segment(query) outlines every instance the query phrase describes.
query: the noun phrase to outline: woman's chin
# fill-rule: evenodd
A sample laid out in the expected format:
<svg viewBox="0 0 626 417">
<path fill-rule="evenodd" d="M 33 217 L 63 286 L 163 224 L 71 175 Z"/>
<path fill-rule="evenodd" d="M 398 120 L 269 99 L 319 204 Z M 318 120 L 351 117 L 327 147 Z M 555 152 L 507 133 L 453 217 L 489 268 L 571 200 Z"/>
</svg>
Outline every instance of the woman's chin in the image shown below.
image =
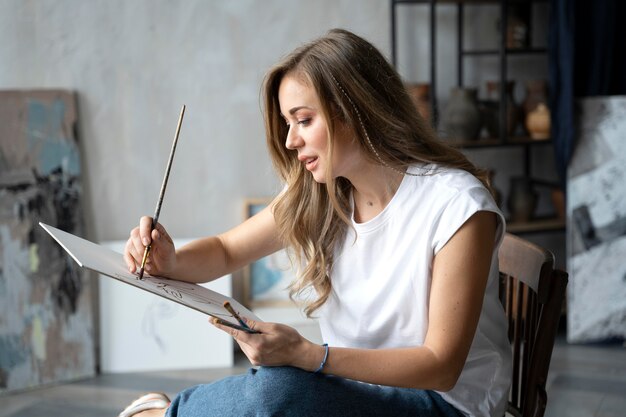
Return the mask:
<svg viewBox="0 0 626 417">
<path fill-rule="evenodd" d="M 324 184 L 327 182 L 326 179 L 325 173 L 324 173 L 317 170 L 311 173 L 313 178 L 315 182 L 322 184 Z"/>
</svg>

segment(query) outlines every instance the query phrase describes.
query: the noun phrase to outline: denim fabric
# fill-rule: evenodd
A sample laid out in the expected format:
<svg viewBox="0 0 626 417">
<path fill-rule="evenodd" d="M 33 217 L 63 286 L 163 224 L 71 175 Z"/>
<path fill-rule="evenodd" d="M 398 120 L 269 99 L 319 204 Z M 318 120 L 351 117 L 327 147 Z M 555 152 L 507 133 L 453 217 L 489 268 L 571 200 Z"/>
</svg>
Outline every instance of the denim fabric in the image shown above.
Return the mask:
<svg viewBox="0 0 626 417">
<path fill-rule="evenodd" d="M 174 399 L 167 413 L 167 417 L 191 417 L 234 416 L 241 417 L 292 416 L 296 417 L 319 416 L 329 417 L 336 416 L 427 416 L 458 417 L 463 415 L 442 399 L 437 393 L 430 391 L 372 385 L 337 377 L 313 373 L 290 367 L 262 367 L 258 369 L 250 369 L 246 374 L 230 377 L 208 384 L 192 387 L 178 394 Z"/>
</svg>

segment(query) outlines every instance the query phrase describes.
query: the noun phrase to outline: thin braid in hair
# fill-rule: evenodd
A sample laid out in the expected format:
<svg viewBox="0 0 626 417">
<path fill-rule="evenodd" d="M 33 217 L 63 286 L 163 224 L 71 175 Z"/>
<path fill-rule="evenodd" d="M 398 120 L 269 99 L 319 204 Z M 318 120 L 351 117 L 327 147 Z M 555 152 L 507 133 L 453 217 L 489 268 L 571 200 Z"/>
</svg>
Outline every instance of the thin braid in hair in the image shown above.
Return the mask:
<svg viewBox="0 0 626 417">
<path fill-rule="evenodd" d="M 406 174 L 410 176 L 422 176 L 425 174 L 421 174 L 412 173 L 407 171 L 403 171 L 397 168 L 390 165 L 385 161 L 381 157 L 377 150 L 374 146 L 369 136 L 362 119 L 359 111 L 357 107 L 350 97 L 335 77 L 331 73 L 331 76 L 337 87 L 342 93 L 350 103 L 356 114 L 359 123 L 369 147 L 373 152 L 380 163 L 385 166 L 393 170 L 402 174 Z"/>
</svg>

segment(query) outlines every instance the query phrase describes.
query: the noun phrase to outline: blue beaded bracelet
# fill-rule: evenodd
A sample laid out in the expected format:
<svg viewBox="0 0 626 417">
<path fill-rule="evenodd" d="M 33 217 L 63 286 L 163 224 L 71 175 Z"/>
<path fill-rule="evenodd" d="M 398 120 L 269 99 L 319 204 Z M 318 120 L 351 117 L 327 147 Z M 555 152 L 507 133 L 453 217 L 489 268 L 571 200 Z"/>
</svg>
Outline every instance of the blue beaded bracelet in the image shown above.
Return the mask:
<svg viewBox="0 0 626 417">
<path fill-rule="evenodd" d="M 329 352 L 329 347 L 327 343 L 324 343 L 326 344 L 321 345 L 325 347 L 325 354 L 323 359 L 320 365 L 317 370 L 314 371 L 314 373 L 320 373 L 323 369 L 327 361 Z"/>
</svg>

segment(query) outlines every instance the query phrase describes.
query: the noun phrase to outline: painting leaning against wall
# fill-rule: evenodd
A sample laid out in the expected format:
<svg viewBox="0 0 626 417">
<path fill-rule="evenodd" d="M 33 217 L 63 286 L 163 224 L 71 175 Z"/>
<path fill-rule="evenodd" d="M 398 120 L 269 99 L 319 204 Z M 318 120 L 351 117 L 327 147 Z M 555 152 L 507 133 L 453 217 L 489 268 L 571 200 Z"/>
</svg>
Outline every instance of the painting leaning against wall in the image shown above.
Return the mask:
<svg viewBox="0 0 626 417">
<path fill-rule="evenodd" d="M 93 375 L 95 371 L 92 282 L 64 252 L 37 224 L 42 221 L 77 235 L 83 235 L 79 149 L 75 133 L 76 119 L 76 98 L 73 92 L 46 90 L 42 91 L 0 91 L 0 393 Z"/>
<path fill-rule="evenodd" d="M 624 136 L 626 129 L 626 96 L 605 96 L 579 99 L 576 104 L 577 116 L 577 144 L 568 168 L 567 200 L 568 268 L 570 279 L 568 286 L 567 315 L 568 341 L 575 343 L 601 342 L 609 340 L 626 340 L 626 264 L 623 259 L 626 249 L 626 147 Z"/>
<path fill-rule="evenodd" d="M 285 250 L 281 250 L 273 254 L 262 258 L 252 263 L 244 269 L 244 305 L 250 308 L 263 307 L 291 307 L 296 306 L 289 296 L 289 286 L 295 278 L 295 272 L 292 267 L 291 262 Z M 244 215 L 245 219 L 257 214 L 270 204 L 272 198 L 256 198 L 245 201 Z"/>
</svg>

